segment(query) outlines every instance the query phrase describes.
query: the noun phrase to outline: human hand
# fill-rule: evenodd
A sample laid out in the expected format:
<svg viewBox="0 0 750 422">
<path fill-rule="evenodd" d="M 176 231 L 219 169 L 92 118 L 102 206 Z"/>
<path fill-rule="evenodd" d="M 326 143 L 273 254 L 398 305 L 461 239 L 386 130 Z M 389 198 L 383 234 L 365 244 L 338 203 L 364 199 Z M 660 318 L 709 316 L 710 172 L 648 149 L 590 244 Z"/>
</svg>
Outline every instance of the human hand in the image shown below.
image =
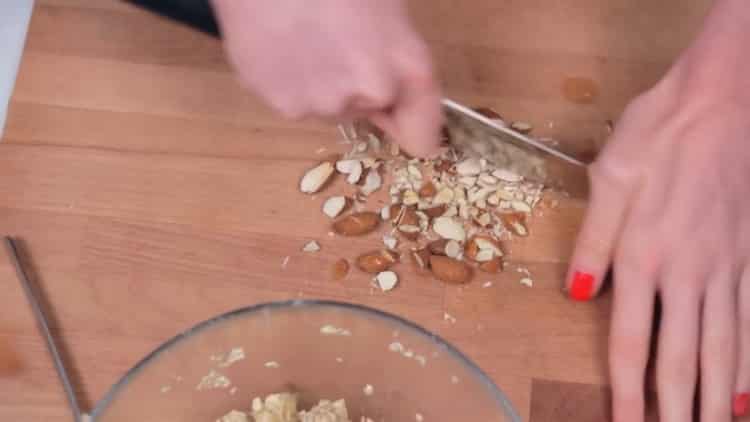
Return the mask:
<svg viewBox="0 0 750 422">
<path fill-rule="evenodd" d="M 734 414 L 747 413 L 750 388 L 750 141 L 750 89 L 742 62 L 750 64 L 743 51 L 734 52 L 748 37 L 750 14 L 745 2 L 734 0 L 721 1 L 709 19 L 706 30 L 657 86 L 630 103 L 608 144 L 590 169 L 591 200 L 572 260 L 566 284 L 572 300 L 588 300 L 598 292 L 608 268 L 614 263 L 614 291 L 609 354 L 613 401 L 613 415 L 615 422 L 642 422 L 644 417 L 644 377 L 649 355 L 655 296 L 661 297 L 662 313 L 656 355 L 656 384 L 661 422 L 692 422 L 696 387 L 700 379 L 700 421 L 729 422 Z"/>
<path fill-rule="evenodd" d="M 419 156 L 431 155 L 437 149 L 442 118 L 439 91 L 427 46 L 411 26 L 404 0 L 321 0 L 313 2 L 301 0 L 213 0 L 225 42 L 225 47 L 242 83 L 287 117 L 368 118 L 400 142 L 407 152 Z"/>
</svg>

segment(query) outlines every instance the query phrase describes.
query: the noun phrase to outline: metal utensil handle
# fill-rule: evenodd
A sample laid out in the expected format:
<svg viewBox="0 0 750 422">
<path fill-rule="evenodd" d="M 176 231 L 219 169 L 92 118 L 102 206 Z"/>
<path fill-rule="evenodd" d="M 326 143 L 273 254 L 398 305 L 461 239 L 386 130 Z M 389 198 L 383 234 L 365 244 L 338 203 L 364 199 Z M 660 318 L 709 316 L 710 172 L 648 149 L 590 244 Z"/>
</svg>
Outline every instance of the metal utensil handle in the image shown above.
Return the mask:
<svg viewBox="0 0 750 422">
<path fill-rule="evenodd" d="M 5 237 L 4 241 L 20 282 L 34 313 L 36 320 L 45 340 L 48 350 L 52 357 L 56 371 L 63 385 L 70 406 L 76 422 L 82 422 L 82 413 L 69 376 L 61 357 L 57 346 L 49 328 L 48 320 L 37 297 L 37 293 L 28 278 L 21 264 L 18 253 L 17 246 L 11 237 Z"/>
</svg>

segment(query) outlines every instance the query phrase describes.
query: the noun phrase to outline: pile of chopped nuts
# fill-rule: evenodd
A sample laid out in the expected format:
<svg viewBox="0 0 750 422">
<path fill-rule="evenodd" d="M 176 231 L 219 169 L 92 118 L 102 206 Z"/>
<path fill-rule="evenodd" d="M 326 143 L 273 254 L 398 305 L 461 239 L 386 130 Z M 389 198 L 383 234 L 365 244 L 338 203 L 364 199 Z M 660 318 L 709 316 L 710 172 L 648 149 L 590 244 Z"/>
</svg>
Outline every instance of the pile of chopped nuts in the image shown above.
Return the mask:
<svg viewBox="0 0 750 422">
<path fill-rule="evenodd" d="M 383 225 L 388 229 L 382 234 L 382 245 L 354 258 L 356 268 L 373 276 L 373 284 L 385 292 L 392 289 L 398 284 L 398 276 L 391 269 L 407 255 L 419 273 L 429 274 L 446 283 L 463 284 L 471 281 L 476 270 L 491 274 L 503 271 L 505 254 L 503 243 L 515 237 L 528 237 L 527 218 L 541 199 L 544 185 L 530 181 L 507 169 L 498 167 L 484 159 L 468 156 L 447 145 L 437 159 L 414 159 L 401 152 L 396 142 L 383 142 L 377 130 L 364 125 L 353 125 L 349 127 L 339 126 L 345 143 L 351 145 L 351 150 L 343 155 L 328 157 L 305 173 L 300 182 L 300 191 L 307 194 L 315 194 L 324 190 L 335 177 L 343 177 L 356 191 L 350 197 L 337 192 L 324 200 L 322 212 L 332 220 L 331 231 L 339 236 L 363 236 L 374 232 Z M 348 270 L 348 264 L 342 258 L 332 271 L 339 280 Z M 531 129 L 528 124 L 518 123 L 510 127 L 527 134 Z M 368 207 L 368 200 L 377 197 L 381 204 Z M 303 250 L 310 252 L 319 249 L 308 243 Z"/>
</svg>

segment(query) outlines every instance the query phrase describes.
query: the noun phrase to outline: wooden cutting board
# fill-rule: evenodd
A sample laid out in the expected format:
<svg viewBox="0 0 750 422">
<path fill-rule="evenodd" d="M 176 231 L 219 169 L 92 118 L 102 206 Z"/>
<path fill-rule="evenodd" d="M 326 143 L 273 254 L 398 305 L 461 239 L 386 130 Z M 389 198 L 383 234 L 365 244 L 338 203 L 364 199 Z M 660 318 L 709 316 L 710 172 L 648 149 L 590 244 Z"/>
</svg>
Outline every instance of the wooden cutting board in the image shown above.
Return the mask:
<svg viewBox="0 0 750 422">
<path fill-rule="evenodd" d="M 330 126 L 315 122 L 292 123 L 280 119 L 239 88 L 216 41 L 113 0 L 37 0 L 27 45 L 0 150 L 0 232 L 21 236 L 34 259 L 36 274 L 58 316 L 54 329 L 63 337 L 85 403 L 91 405 L 137 360 L 173 334 L 220 312 L 257 302 L 295 297 L 327 298 L 361 303 L 400 314 L 449 339 L 485 369 L 510 397 L 527 421 L 577 420 L 606 420 L 606 345 L 609 296 L 588 304 L 572 304 L 559 292 L 565 267 L 586 202 L 584 196 L 574 196 L 532 223 L 532 236 L 512 246 L 514 262 L 532 271 L 534 287 L 523 286 L 513 268 L 492 280 L 482 277 L 466 287 L 444 286 L 403 269 L 401 287 L 387 294 L 372 294 L 367 276 L 355 273 L 339 283 L 329 279 L 330 265 L 345 252 L 371 247 L 373 239 L 351 241 L 327 237 L 326 218 L 317 210 L 325 196 L 303 197 L 295 190 L 301 171 L 315 161 L 317 149 L 337 150 L 338 135 Z M 626 0 L 514 0 L 498 1 L 414 0 L 414 18 L 430 43 L 448 95 L 466 103 L 493 107 L 508 118 L 532 122 L 538 135 L 557 137 L 568 147 L 593 156 L 604 141 L 607 120 L 616 118 L 630 98 L 655 82 L 698 29 L 709 2 Z M 68 417 L 65 401 L 25 300 L 5 256 L 0 256 L 0 342 L 17 361 L 12 371 L 0 369 L 0 420 L 49 421 Z M 314 255 L 300 253 L 303 243 L 318 238 L 324 250 Z M 573 102 L 582 82 L 590 95 Z M 443 319 L 446 312 L 455 317 L 455 324 Z"/>
</svg>

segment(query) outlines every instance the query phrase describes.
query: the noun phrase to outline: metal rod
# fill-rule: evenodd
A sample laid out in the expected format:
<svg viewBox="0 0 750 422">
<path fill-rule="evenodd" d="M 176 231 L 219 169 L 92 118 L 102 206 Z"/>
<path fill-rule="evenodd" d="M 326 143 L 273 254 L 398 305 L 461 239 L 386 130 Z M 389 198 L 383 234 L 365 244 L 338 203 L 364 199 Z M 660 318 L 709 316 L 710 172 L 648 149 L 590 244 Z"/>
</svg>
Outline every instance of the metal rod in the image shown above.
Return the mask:
<svg viewBox="0 0 750 422">
<path fill-rule="evenodd" d="M 20 282 L 29 302 L 47 346 L 48 350 L 51 355 L 57 373 L 62 383 L 70 406 L 76 422 L 82 421 L 82 414 L 80 405 L 78 401 L 68 373 L 62 360 L 57 346 L 50 330 L 48 320 L 38 298 L 37 292 L 25 273 L 20 260 L 17 246 L 13 239 L 9 237 L 5 237 L 4 242 L 7 248 L 11 261 L 14 266 Z"/>
</svg>

